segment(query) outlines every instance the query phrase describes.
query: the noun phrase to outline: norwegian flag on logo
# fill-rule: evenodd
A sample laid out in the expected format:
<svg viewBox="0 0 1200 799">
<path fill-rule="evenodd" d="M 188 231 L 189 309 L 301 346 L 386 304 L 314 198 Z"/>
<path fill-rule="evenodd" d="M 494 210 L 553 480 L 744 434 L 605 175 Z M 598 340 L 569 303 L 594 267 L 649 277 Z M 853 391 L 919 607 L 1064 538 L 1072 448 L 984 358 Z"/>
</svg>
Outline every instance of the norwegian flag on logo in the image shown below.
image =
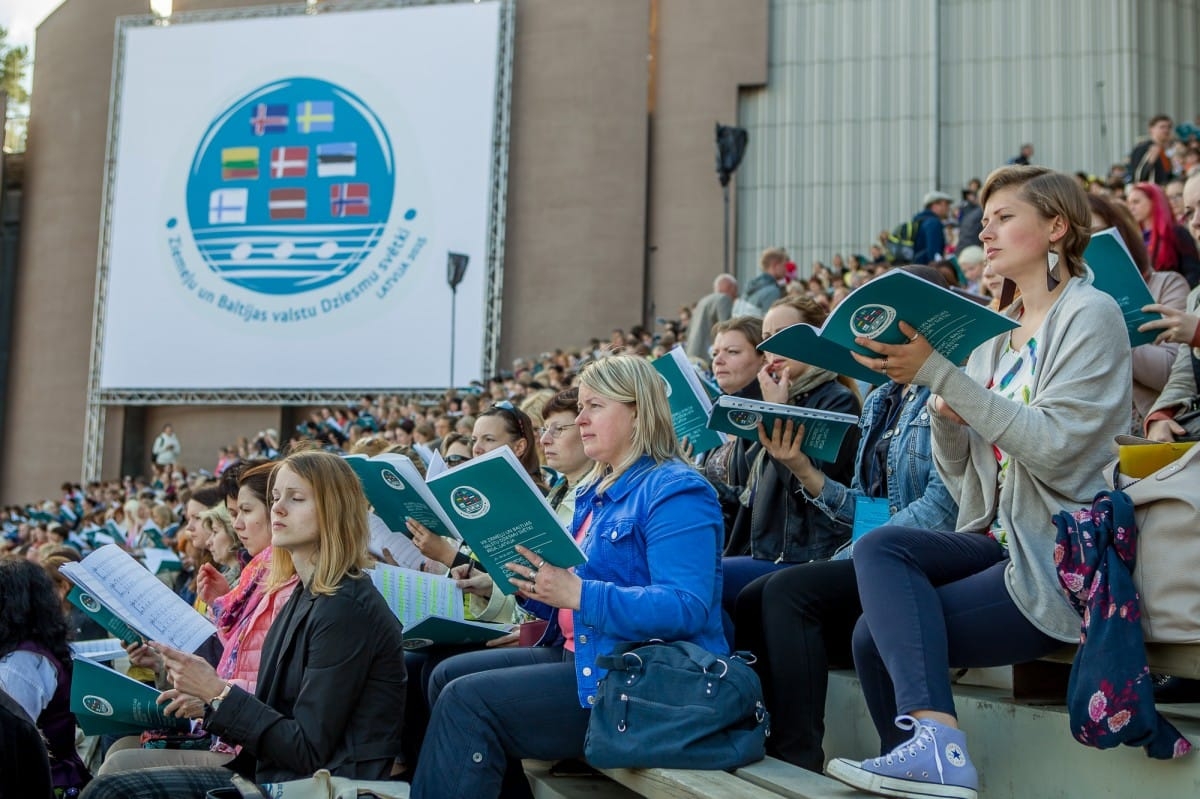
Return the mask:
<svg viewBox="0 0 1200 799">
<path fill-rule="evenodd" d="M 334 217 L 359 216 L 366 216 L 369 212 L 369 186 L 365 183 L 346 183 L 331 185 L 331 212 Z"/>
</svg>

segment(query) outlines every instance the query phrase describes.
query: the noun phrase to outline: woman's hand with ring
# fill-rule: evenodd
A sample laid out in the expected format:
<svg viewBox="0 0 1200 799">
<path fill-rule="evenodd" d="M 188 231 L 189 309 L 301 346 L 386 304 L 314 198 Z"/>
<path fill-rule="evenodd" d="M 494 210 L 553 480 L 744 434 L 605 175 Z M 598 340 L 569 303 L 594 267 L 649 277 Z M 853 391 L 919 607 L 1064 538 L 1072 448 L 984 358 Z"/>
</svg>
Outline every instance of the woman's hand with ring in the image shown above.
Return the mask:
<svg viewBox="0 0 1200 799">
<path fill-rule="evenodd" d="M 884 374 L 890 379 L 900 384 L 909 384 L 933 351 L 927 340 L 914 328 L 902 320 L 899 324 L 900 331 L 908 338 L 907 342 L 900 344 L 886 344 L 862 337 L 855 338 L 855 342 L 873 352 L 874 356 L 865 356 L 852 351 L 851 354 L 857 362 L 865 367 Z"/>
<path fill-rule="evenodd" d="M 582 587 L 582 580 L 568 569 L 563 569 L 548 563 L 538 555 L 525 547 L 517 545 L 516 552 L 533 566 L 512 562 L 504 566 L 515 574 L 509 581 L 519 589 L 519 595 L 525 598 L 532 598 L 554 607 L 577 610 L 580 606 Z"/>
</svg>

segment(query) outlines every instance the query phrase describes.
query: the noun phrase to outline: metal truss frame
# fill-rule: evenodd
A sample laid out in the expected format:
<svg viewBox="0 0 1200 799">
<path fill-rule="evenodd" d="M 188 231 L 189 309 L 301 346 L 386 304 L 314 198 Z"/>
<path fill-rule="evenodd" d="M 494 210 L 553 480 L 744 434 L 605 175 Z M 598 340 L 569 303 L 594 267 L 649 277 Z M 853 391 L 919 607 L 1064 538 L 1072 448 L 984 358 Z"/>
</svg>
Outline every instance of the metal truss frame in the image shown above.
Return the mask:
<svg viewBox="0 0 1200 799">
<path fill-rule="evenodd" d="M 317 14 L 399 7 L 467 3 L 471 0 L 304 0 L 291 4 L 185 12 L 165 18 L 151 14 L 118 18 L 116 26 L 102 197 L 102 214 L 93 315 L 81 479 L 86 482 L 100 477 L 107 407 L 127 405 L 293 406 L 351 403 L 365 394 L 403 394 L 421 402 L 436 402 L 446 390 L 378 387 L 349 390 L 236 389 L 220 390 L 158 389 L 102 389 L 100 381 L 109 272 L 111 196 L 110 189 L 115 178 L 116 135 L 120 125 L 121 76 L 125 57 L 125 33 L 128 29 L 153 25 Z M 483 374 L 495 373 L 500 340 L 507 199 L 513 57 L 516 0 L 499 0 L 501 6 L 493 125 L 485 288 L 485 329 Z"/>
</svg>

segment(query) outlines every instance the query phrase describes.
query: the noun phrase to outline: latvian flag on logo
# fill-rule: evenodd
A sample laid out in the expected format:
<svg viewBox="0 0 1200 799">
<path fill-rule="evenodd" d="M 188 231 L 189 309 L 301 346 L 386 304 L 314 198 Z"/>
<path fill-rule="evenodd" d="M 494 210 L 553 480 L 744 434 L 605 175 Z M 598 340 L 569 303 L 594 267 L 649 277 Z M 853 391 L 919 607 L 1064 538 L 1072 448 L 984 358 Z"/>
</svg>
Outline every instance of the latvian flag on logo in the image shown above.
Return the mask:
<svg viewBox="0 0 1200 799">
<path fill-rule="evenodd" d="M 331 212 L 334 217 L 359 216 L 366 216 L 369 212 L 369 185 L 364 183 L 345 183 L 331 185 Z"/>
<path fill-rule="evenodd" d="M 250 123 L 254 135 L 259 136 L 266 134 L 286 133 L 289 119 L 287 104 L 270 104 L 258 103 L 251 114 Z"/>
<path fill-rule="evenodd" d="M 356 175 L 356 142 L 344 142 L 317 145 L 317 177 L 352 177 Z"/>
<path fill-rule="evenodd" d="M 282 188 L 269 190 L 268 206 L 269 216 L 271 220 L 294 219 L 305 219 L 307 207 L 306 190 L 302 188 Z"/>
<path fill-rule="evenodd" d="M 235 147 L 221 149 L 222 180 L 256 180 L 259 176 L 259 147 Z"/>
<path fill-rule="evenodd" d="M 282 147 L 273 148 L 271 152 L 270 173 L 272 178 L 306 177 L 307 171 L 309 148 L 304 146 Z"/>
</svg>

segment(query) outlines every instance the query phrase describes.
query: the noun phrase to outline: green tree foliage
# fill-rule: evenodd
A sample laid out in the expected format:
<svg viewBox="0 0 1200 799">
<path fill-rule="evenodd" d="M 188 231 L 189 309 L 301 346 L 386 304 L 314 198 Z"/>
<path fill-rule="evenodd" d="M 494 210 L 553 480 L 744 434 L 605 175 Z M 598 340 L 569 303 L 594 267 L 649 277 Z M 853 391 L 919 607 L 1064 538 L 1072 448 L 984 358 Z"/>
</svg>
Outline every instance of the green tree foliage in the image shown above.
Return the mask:
<svg viewBox="0 0 1200 799">
<path fill-rule="evenodd" d="M 29 94 L 22 84 L 29 66 L 28 46 L 9 46 L 7 41 L 8 37 L 8 30 L 0 25 L 0 90 L 7 94 L 11 103 L 22 104 L 28 101 Z"/>
</svg>

